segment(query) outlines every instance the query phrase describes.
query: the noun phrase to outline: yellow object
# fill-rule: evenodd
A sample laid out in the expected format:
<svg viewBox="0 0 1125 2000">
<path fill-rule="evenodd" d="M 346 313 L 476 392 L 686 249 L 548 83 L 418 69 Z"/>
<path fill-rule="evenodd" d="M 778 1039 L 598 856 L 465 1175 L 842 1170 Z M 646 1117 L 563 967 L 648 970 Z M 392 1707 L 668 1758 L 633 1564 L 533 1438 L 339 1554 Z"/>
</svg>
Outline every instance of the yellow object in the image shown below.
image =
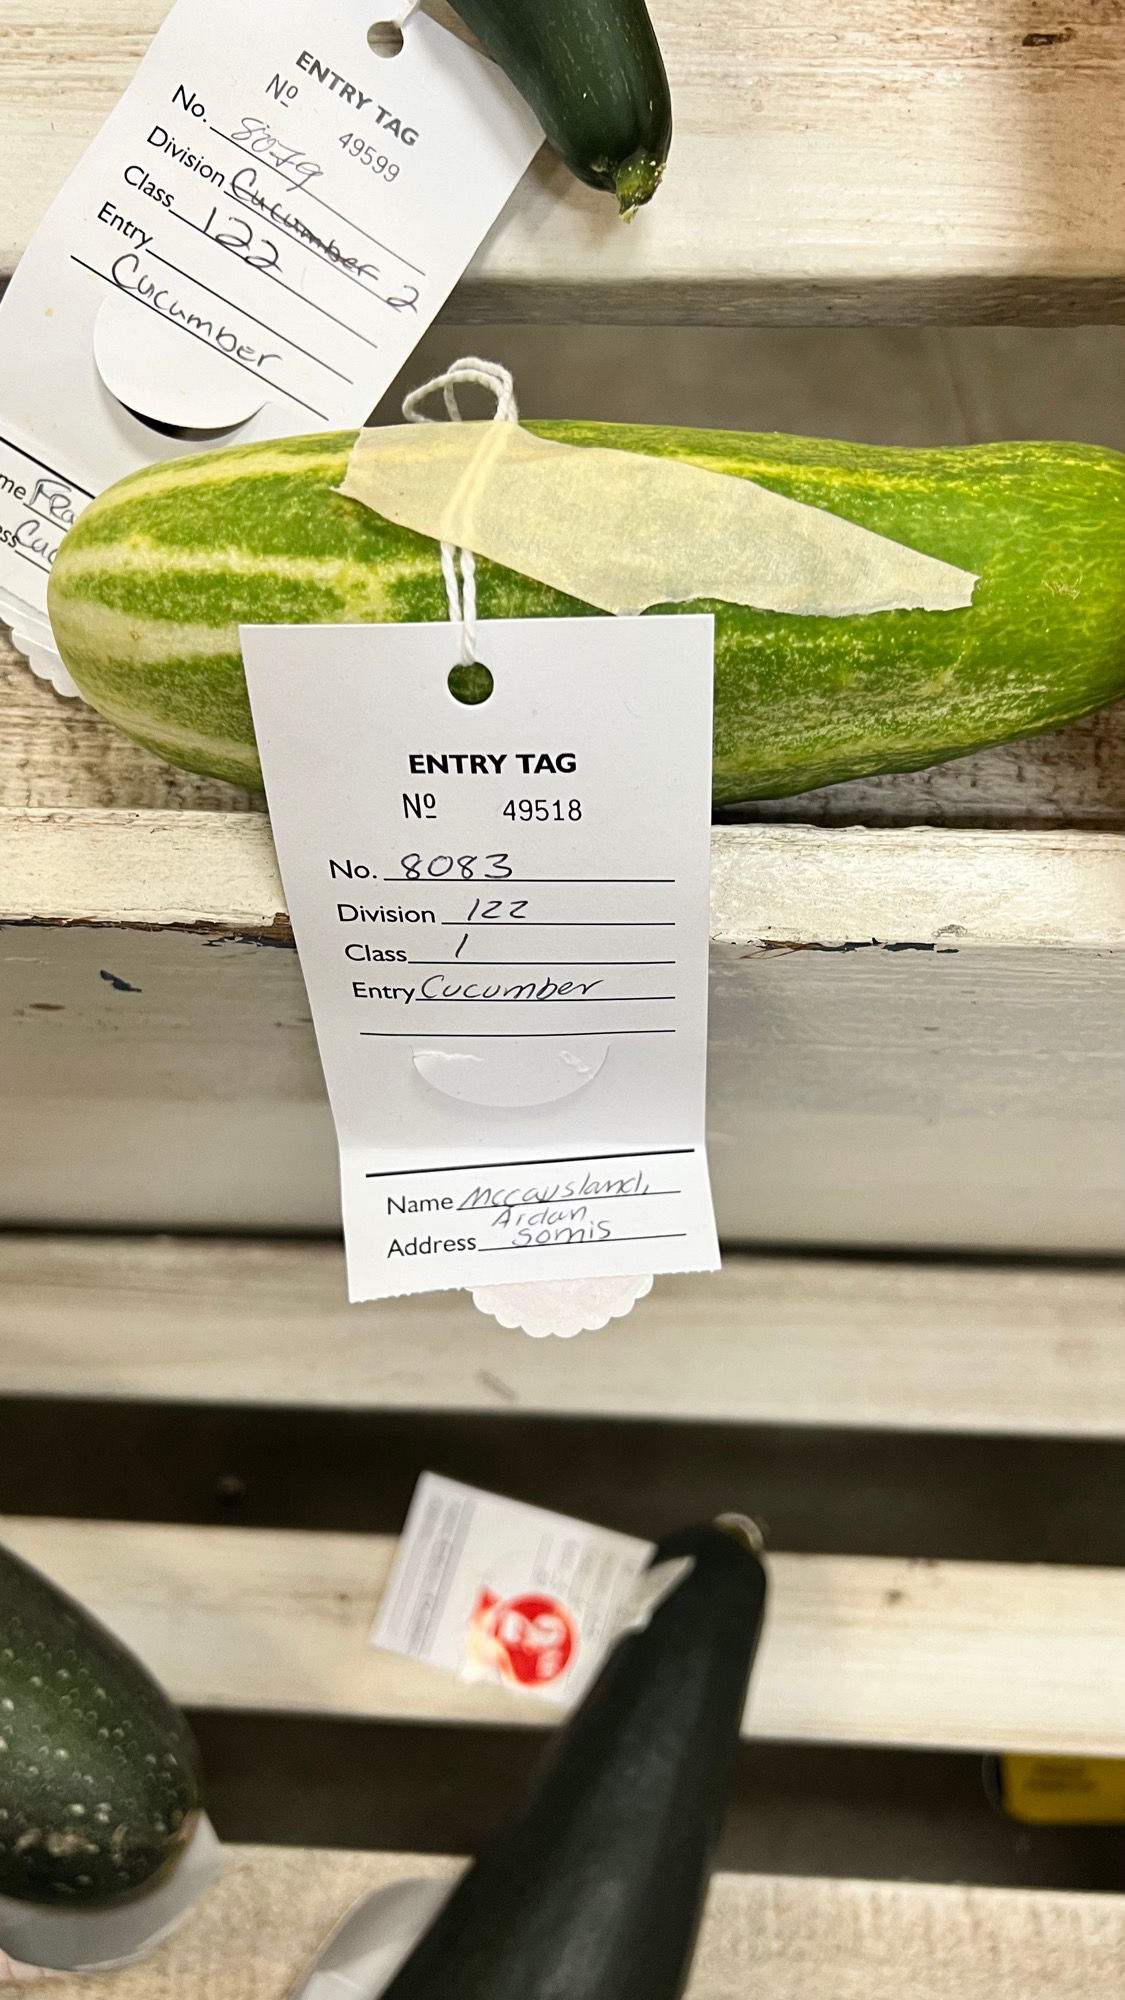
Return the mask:
<svg viewBox="0 0 1125 2000">
<path fill-rule="evenodd" d="M 1125 1824 L 1125 1760 L 1014 1755 L 1000 1757 L 1002 1804 L 1011 1816 L 1026 1823 L 1042 1825 Z"/>
</svg>

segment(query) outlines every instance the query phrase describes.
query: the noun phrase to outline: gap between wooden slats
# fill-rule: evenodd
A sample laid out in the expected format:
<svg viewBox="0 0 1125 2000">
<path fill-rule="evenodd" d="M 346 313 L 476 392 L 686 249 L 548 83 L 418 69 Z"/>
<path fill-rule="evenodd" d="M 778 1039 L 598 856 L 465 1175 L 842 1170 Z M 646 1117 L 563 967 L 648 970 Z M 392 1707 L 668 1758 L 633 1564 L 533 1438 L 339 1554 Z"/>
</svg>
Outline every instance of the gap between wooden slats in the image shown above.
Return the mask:
<svg viewBox="0 0 1125 2000">
<path fill-rule="evenodd" d="M 1125 1755 L 1125 1724 L 1119 1690 L 1125 1682 L 1125 1569 L 784 1555 L 771 1558 L 772 1600 L 747 1717 L 746 1732 L 776 1738 L 1109 1755 Z M 0 1519 L 0 1537 L 85 1602 L 142 1655 L 179 1701 L 200 1706 L 255 1707 L 405 1719 L 542 1724 L 552 1718 L 547 1706 L 499 1689 L 462 1684 L 444 1673 L 369 1647 L 366 1637 L 397 1546 L 391 1537 L 8 1518 Z"/>
</svg>

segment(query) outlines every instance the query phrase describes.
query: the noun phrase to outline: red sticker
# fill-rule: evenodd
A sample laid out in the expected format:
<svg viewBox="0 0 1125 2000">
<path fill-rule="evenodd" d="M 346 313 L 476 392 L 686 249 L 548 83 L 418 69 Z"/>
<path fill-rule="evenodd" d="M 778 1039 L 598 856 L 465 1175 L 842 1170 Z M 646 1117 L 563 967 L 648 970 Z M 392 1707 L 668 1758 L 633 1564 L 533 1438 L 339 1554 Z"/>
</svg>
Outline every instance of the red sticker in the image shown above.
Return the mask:
<svg viewBox="0 0 1125 2000">
<path fill-rule="evenodd" d="M 507 1683 L 527 1687 L 541 1687 L 557 1680 L 570 1666 L 578 1645 L 577 1631 L 567 1608 L 556 1598 L 540 1593 L 529 1593 L 502 1600 L 486 1588 L 481 1590 L 472 1614 L 468 1638 L 470 1656 L 480 1666 L 490 1667 Z"/>
</svg>

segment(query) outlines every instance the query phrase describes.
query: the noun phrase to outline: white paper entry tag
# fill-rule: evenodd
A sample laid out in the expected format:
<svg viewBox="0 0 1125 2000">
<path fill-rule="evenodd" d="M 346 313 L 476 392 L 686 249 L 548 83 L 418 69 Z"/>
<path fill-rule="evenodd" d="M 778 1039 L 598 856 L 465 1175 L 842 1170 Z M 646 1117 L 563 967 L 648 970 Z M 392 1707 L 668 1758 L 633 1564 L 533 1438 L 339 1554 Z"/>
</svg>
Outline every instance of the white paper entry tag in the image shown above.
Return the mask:
<svg viewBox="0 0 1125 2000">
<path fill-rule="evenodd" d="M 446 624 L 242 628 L 243 652 L 272 825 L 339 1140 L 350 1297 L 359 1300 L 432 1290 L 717 1268 L 719 1262 L 704 1144 L 713 620 L 690 616 L 482 621 L 476 651 L 495 677 L 491 697 L 474 707 L 458 702 L 447 687 L 458 635 Z"/>
<path fill-rule="evenodd" d="M 374 1646 L 448 1670 L 462 1679 L 505 1685 L 569 1707 L 583 1696 L 630 1609 L 635 1587 L 652 1554 L 653 1544 L 426 1473 L 415 1490 L 390 1580 L 370 1638 Z"/>
<path fill-rule="evenodd" d="M 424 15 L 407 23 L 401 54 L 387 59 L 369 49 L 366 30 L 392 7 L 346 0 L 176 0 L 130 85 L 55 200 L 20 263 L 0 308 L 0 612 L 27 632 L 27 612 L 43 617 L 47 576 L 62 534 L 89 498 L 116 479 L 152 460 L 231 442 L 361 423 L 396 375 L 456 282 L 542 141 L 536 120 L 498 69 Z M 189 441 L 150 425 L 191 428 Z"/>
</svg>

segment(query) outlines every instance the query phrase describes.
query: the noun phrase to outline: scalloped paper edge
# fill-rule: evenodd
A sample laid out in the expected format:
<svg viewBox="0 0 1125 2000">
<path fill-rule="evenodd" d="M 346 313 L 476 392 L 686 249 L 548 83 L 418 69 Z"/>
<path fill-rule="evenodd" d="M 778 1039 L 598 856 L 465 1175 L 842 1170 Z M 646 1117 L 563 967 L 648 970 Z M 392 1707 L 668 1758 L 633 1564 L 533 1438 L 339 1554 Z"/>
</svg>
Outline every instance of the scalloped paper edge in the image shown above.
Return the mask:
<svg viewBox="0 0 1125 2000">
<path fill-rule="evenodd" d="M 652 1291 L 652 1275 L 609 1278 L 585 1278 L 476 1288 L 471 1292 L 475 1307 L 507 1329 L 523 1331 L 536 1340 L 553 1336 L 569 1339 L 584 1331 L 600 1331 L 613 1319 L 626 1317 L 637 1303 Z"/>
<path fill-rule="evenodd" d="M 13 614 L 11 621 L 11 638 L 13 646 L 24 658 L 29 669 L 34 676 L 52 686 L 55 692 L 65 699 L 86 700 L 54 647 L 25 628 L 19 615 Z"/>
</svg>

